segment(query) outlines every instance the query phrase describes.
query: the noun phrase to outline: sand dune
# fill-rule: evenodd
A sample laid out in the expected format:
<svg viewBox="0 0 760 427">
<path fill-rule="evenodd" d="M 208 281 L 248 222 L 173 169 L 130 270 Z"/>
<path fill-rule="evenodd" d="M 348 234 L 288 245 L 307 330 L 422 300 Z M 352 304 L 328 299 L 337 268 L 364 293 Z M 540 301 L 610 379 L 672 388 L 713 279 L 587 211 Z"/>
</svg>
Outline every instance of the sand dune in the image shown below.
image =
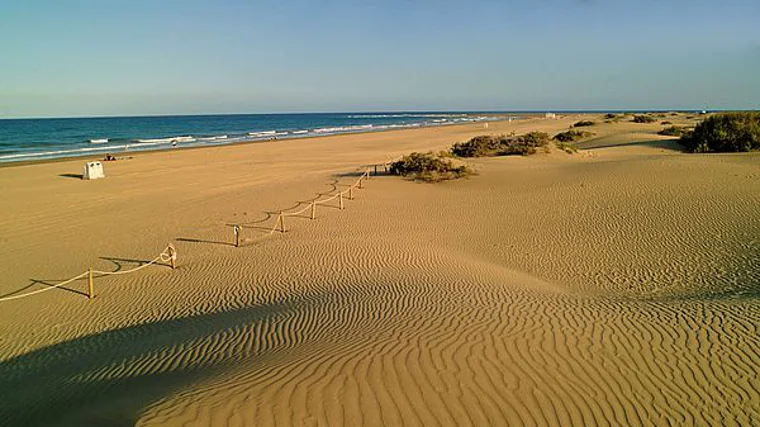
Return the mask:
<svg viewBox="0 0 760 427">
<path fill-rule="evenodd" d="M 321 207 L 316 220 L 289 218 L 289 232 L 258 240 L 277 212 L 351 182 L 350 169 L 413 149 L 436 149 L 484 131 L 476 126 L 398 132 L 298 141 L 146 155 L 112 167 L 111 177 L 95 184 L 56 177 L 78 163 L 67 162 L 0 169 L 3 196 L 14 202 L 1 207 L 3 294 L 19 289 L 29 277 L 61 278 L 96 261 L 99 268 L 131 267 L 135 263 L 97 258 L 148 259 L 174 238 L 180 253 L 180 270 L 152 266 L 135 274 L 99 280 L 95 301 L 69 291 L 55 291 L 0 307 L 0 425 L 689 425 L 752 425 L 760 423 L 760 341 L 758 337 L 760 266 L 760 158 L 756 155 L 688 155 L 672 149 L 653 133 L 660 126 L 619 123 L 597 126 L 596 148 L 571 157 L 562 153 L 472 161 L 478 176 L 435 186 L 381 176 L 368 181 L 344 210 Z M 498 124 L 489 131 L 542 128 L 559 131 L 577 119 Z M 249 244 L 242 248 L 231 247 L 230 223 L 245 223 Z"/>
</svg>

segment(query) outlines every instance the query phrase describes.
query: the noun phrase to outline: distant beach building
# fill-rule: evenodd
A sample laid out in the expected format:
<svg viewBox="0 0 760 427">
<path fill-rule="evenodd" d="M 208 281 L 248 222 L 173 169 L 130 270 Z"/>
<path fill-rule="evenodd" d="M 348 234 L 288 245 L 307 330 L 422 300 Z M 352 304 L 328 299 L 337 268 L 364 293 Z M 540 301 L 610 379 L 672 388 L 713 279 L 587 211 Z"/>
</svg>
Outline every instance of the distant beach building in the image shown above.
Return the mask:
<svg viewBox="0 0 760 427">
<path fill-rule="evenodd" d="M 555 113 L 547 112 L 545 114 L 545 118 L 548 119 L 556 119 L 556 115 Z"/>
</svg>

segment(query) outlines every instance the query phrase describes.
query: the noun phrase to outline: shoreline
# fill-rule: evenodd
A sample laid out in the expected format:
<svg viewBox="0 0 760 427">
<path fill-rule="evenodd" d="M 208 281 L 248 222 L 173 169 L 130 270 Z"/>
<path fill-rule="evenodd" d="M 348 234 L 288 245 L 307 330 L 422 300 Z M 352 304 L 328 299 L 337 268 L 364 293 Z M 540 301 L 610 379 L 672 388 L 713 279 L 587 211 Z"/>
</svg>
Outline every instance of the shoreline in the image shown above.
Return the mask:
<svg viewBox="0 0 760 427">
<path fill-rule="evenodd" d="M 450 113 L 458 118 L 452 121 L 440 123 L 436 120 L 429 120 L 440 113 L 419 113 L 421 121 L 406 123 L 385 122 L 376 124 L 370 123 L 361 124 L 361 120 L 377 118 L 368 113 L 355 113 L 368 115 L 365 117 L 355 116 L 351 113 L 345 113 L 352 119 L 360 120 L 357 124 L 332 125 L 328 124 L 306 124 L 305 128 L 280 127 L 274 122 L 267 131 L 240 133 L 240 131 L 227 131 L 221 130 L 207 134 L 219 133 L 224 134 L 224 139 L 218 139 L 214 136 L 203 136 L 204 132 L 198 129 L 187 132 L 177 129 L 176 134 L 190 136 L 190 141 L 178 141 L 179 145 L 173 145 L 173 139 L 180 139 L 186 137 L 171 137 L 159 136 L 119 138 L 109 142 L 118 145 L 102 146 L 90 144 L 81 141 L 68 143 L 47 148 L 38 147 L 31 152 L 9 153 L 0 157 L 0 166 L 27 164 L 65 159 L 87 159 L 117 153 L 136 153 L 178 149 L 231 145 L 242 143 L 267 142 L 272 141 L 272 136 L 276 140 L 284 140 L 297 139 L 414 129 L 444 127 L 506 120 L 513 113 Z M 392 119 L 398 114 L 405 116 L 413 113 L 383 113 Z M 199 117 L 208 117 L 202 116 L 165 116 L 166 118 Z M 119 117 L 113 119 L 144 119 L 138 117 Z M 92 118 L 72 118 L 72 120 L 88 120 Z M 226 143 L 227 135 L 232 135 Z M 46 120 L 44 119 L 27 119 L 31 120 Z"/>
<path fill-rule="evenodd" d="M 127 156 L 132 158 L 151 153 L 174 152 L 185 152 L 203 149 L 230 147 L 253 144 L 274 143 L 285 141 L 314 140 L 337 137 L 409 131 L 428 129 L 450 128 L 475 125 L 486 123 L 496 123 L 505 121 L 510 115 L 493 115 L 497 119 L 463 123 L 458 123 L 443 125 L 422 125 L 414 127 L 355 131 L 320 135 L 288 136 L 274 140 L 268 139 L 252 139 L 212 145 L 198 145 L 182 147 L 172 147 L 170 142 L 167 147 L 130 151 L 116 151 L 108 152 L 104 151 L 98 155 L 88 154 L 31 160 L 0 162 L 0 169 L 72 161 L 102 161 L 105 155 L 109 154 L 117 158 Z M 523 115 L 516 119 L 518 121 L 539 118 L 537 112 L 535 116 Z M 139 146 L 139 142 L 131 145 Z"/>
</svg>

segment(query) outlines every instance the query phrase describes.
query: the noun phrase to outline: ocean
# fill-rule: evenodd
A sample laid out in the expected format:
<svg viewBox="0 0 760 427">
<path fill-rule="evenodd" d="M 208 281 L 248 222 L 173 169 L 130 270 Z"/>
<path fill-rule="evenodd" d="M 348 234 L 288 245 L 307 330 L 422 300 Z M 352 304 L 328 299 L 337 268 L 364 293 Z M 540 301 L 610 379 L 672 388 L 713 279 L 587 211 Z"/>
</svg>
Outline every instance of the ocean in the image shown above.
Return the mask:
<svg viewBox="0 0 760 427">
<path fill-rule="evenodd" d="M 127 152 L 226 144 L 243 141 L 266 141 L 274 139 L 295 138 L 323 135 L 457 124 L 471 122 L 503 119 L 491 113 L 453 112 L 442 113 L 428 112 L 395 113 L 321 113 L 299 114 L 251 114 L 172 116 L 21 119 L 0 119 L 0 162 L 12 162 L 91 155 L 119 154 Z"/>
</svg>

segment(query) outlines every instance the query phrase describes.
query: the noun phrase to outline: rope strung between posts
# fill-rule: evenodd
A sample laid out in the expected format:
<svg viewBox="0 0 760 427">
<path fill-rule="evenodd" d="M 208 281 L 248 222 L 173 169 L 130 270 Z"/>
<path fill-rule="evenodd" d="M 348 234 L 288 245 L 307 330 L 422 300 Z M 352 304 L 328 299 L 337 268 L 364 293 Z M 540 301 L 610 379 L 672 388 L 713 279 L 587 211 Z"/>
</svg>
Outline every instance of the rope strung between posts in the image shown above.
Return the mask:
<svg viewBox="0 0 760 427">
<path fill-rule="evenodd" d="M 41 289 L 22 294 L 4 297 L 0 298 L 0 302 L 15 300 L 43 293 L 51 290 L 60 288 L 73 282 L 89 276 L 89 297 L 93 298 L 93 275 L 97 274 L 102 276 L 121 275 L 132 273 L 143 269 L 160 261 L 164 263 L 170 262 L 173 269 L 176 268 L 177 252 L 173 245 L 169 244 L 157 257 L 130 270 L 110 271 L 97 270 L 89 269 L 85 272 L 55 285 L 50 285 L 46 288 Z M 340 208 L 343 209 L 343 196 L 348 193 L 351 199 L 353 188 L 362 188 L 362 179 L 370 179 L 371 174 L 369 166 L 355 183 L 345 190 L 341 191 L 326 199 L 320 200 L 315 200 L 301 210 L 294 212 L 280 212 L 274 225 L 267 235 L 270 235 L 276 232 L 279 227 L 283 233 L 285 231 L 284 218 L 297 216 L 311 209 L 311 218 L 314 219 L 315 206 L 327 203 L 340 197 Z M 239 246 L 239 231 L 242 225 L 235 225 L 236 245 Z M 381 164 L 385 169 L 395 160 L 390 160 Z M 377 165 L 369 165 L 374 167 L 377 174 Z"/>
<path fill-rule="evenodd" d="M 160 261 L 165 263 L 171 261 L 173 258 L 176 262 L 176 252 L 168 245 L 157 257 L 150 261 L 132 269 L 122 271 L 122 270 L 111 272 L 104 271 L 98 270 L 93 270 L 92 272 L 97 274 L 104 275 L 120 275 L 127 274 L 138 271 L 149 266 L 154 264 Z"/>
<path fill-rule="evenodd" d="M 54 285 L 50 285 L 50 287 L 34 291 L 24 294 L 12 296 L 8 297 L 0 298 L 0 302 L 8 301 L 22 298 L 35 295 L 51 290 L 56 289 L 87 276 L 90 272 L 85 272 L 81 274 L 58 284 Z"/>
<path fill-rule="evenodd" d="M 131 273 L 142 269 L 159 261 L 164 262 L 171 262 L 173 269 L 176 264 L 177 256 L 176 248 L 174 249 L 173 245 L 169 244 L 156 258 L 149 262 L 130 270 L 110 272 L 98 270 L 89 270 L 74 277 L 54 285 L 50 285 L 46 288 L 33 291 L 23 294 L 0 298 L 0 302 L 8 301 L 27 297 L 35 295 L 61 287 L 92 274 L 109 275 L 118 275 Z"/>
<path fill-rule="evenodd" d="M 355 182 L 346 189 L 338 192 L 330 197 L 321 200 L 317 199 L 310 202 L 304 207 L 298 211 L 290 212 L 280 211 L 275 220 L 275 222 L 271 229 L 266 229 L 266 233 L 258 238 L 254 239 L 247 239 L 248 242 L 257 241 L 265 237 L 272 235 L 278 231 L 285 232 L 285 218 L 298 216 L 311 209 L 310 218 L 315 220 L 316 206 L 325 204 L 334 200 L 340 197 L 340 209 L 344 209 L 343 198 L 347 194 L 349 200 L 353 200 L 353 190 L 357 188 L 361 189 L 363 180 L 370 179 L 372 174 L 371 167 L 374 167 L 377 174 L 377 166 L 383 166 L 387 172 L 387 167 L 395 160 L 391 160 L 377 165 L 370 165 L 356 169 L 364 171 Z M 235 242 L 234 246 L 240 247 L 241 239 L 240 233 L 245 228 L 249 227 L 244 224 L 233 224 L 233 230 Z"/>
<path fill-rule="evenodd" d="M 267 235 L 272 235 L 279 229 L 284 232 L 284 218 L 289 217 L 294 217 L 302 214 L 311 208 L 313 213 L 314 206 L 327 203 L 346 194 L 352 194 L 352 190 L 355 188 L 362 188 L 362 179 L 369 179 L 370 175 L 370 171 L 368 168 L 357 180 L 356 182 L 347 189 L 339 192 L 329 198 L 321 200 L 315 200 L 300 210 L 293 212 L 280 212 L 273 227 L 268 231 Z M 236 227 L 242 228 L 246 227 L 243 225 L 236 225 Z M 342 200 L 341 202 L 341 210 L 342 208 Z"/>
</svg>

